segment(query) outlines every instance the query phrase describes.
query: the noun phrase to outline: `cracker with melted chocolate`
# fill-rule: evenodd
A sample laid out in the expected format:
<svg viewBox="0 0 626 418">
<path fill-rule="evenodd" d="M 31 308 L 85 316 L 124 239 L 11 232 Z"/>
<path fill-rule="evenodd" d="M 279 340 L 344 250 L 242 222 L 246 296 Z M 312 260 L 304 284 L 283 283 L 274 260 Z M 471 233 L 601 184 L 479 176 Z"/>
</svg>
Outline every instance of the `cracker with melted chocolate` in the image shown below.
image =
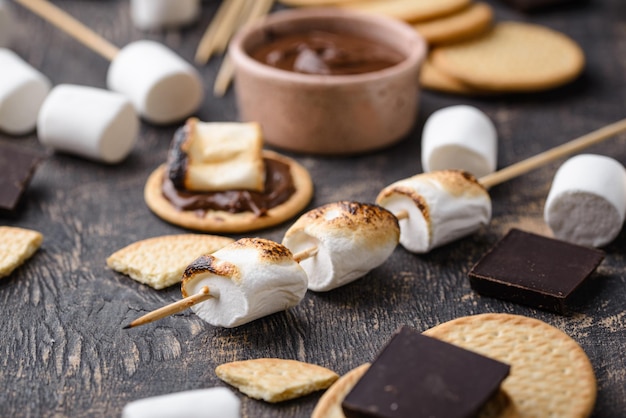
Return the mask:
<svg viewBox="0 0 626 418">
<path fill-rule="evenodd" d="M 186 158 L 181 151 L 181 147 L 190 131 L 185 126 L 181 128 L 175 135 L 167 164 L 162 165 L 152 172 L 145 185 L 144 198 L 149 208 L 158 216 L 168 222 L 185 228 L 204 232 L 221 233 L 239 233 L 262 229 L 279 224 L 294 216 L 306 207 L 313 195 L 313 185 L 310 175 L 306 169 L 294 160 L 278 153 L 266 150 L 261 151 L 265 170 L 265 181 L 263 190 L 240 189 L 208 191 L 188 190 L 170 174 L 177 171 L 187 163 L 180 163 Z M 178 154 L 177 158 L 171 157 Z"/>
</svg>

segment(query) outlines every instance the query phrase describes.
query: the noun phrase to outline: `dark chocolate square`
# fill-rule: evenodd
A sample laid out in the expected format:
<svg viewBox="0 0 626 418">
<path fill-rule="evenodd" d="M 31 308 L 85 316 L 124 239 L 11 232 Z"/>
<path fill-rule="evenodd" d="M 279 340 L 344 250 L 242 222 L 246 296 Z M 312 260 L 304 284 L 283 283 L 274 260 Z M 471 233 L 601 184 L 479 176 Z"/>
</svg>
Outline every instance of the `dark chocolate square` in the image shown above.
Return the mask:
<svg viewBox="0 0 626 418">
<path fill-rule="evenodd" d="M 501 383 L 508 374 L 510 369 L 508 365 L 448 343 L 426 336 L 409 327 L 403 327 L 389 342 L 379 354 L 367 371 L 343 401 L 342 408 L 346 418 L 377 417 L 391 418 L 410 417 L 436 417 L 449 418 L 474 417 L 484 405 L 498 390 Z"/>
<path fill-rule="evenodd" d="M 44 155 L 18 147 L 0 143 L 0 213 L 14 213 L 17 209 L 24 193 L 28 186 L 37 166 L 42 159 Z"/>
<path fill-rule="evenodd" d="M 469 273 L 470 283 L 473 289 L 481 294 L 563 314 L 567 312 L 567 304 L 572 294 L 597 267 L 604 258 L 604 252 L 598 249 L 581 246 L 515 229 L 513 229 L 473 266 Z"/>
</svg>

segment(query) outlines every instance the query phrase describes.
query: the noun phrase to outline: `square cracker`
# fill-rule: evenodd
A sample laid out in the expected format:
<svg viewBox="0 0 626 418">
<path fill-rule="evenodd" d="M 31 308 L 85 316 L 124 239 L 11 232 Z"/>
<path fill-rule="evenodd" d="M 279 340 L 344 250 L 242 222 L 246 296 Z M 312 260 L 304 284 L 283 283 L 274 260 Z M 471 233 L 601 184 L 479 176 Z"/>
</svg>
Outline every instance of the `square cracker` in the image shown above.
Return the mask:
<svg viewBox="0 0 626 418">
<path fill-rule="evenodd" d="M 137 281 L 157 289 L 161 289 L 180 282 L 185 268 L 194 260 L 204 254 L 212 253 L 235 240 L 231 238 L 213 235 L 195 234 L 181 234 L 175 235 L 160 236 L 135 242 L 117 251 L 107 258 L 107 266 L 114 270 L 127 275 Z"/>
<path fill-rule="evenodd" d="M 327 388 L 340 377 L 336 373 L 326 368 L 316 365 L 293 360 L 270 358 L 262 358 L 221 364 L 215 370 L 218 377 L 227 383 L 238 388 L 242 392 L 251 398 L 260 399 L 273 403 L 296 398 Z"/>
<path fill-rule="evenodd" d="M 32 230 L 22 228 L 5 226 L 0 226 L 0 278 L 10 274 L 34 254 L 40 246 L 43 240 L 43 235 L 39 232 Z"/>
</svg>

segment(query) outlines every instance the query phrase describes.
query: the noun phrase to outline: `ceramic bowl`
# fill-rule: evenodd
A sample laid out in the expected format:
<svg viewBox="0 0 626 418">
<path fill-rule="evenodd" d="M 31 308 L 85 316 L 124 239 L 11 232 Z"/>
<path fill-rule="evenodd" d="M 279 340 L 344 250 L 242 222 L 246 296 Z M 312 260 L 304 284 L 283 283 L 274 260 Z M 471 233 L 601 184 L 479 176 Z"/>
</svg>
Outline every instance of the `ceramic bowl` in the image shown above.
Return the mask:
<svg viewBox="0 0 626 418">
<path fill-rule="evenodd" d="M 235 88 L 239 116 L 242 121 L 256 121 L 262 126 L 265 143 L 295 152 L 332 155 L 360 153 L 380 149 L 401 140 L 412 128 L 417 118 L 419 99 L 419 72 L 427 50 L 426 42 L 413 28 L 403 22 L 389 18 L 336 9 L 295 9 L 274 13 L 258 24 L 244 29 L 236 34 L 229 46 L 229 53 L 235 66 Z M 381 70 L 354 75 L 327 75 L 305 74 L 279 69 L 256 60 L 249 54 L 278 35 L 318 30 L 351 34 L 387 46 L 401 53 L 404 59 L 397 64 Z"/>
</svg>

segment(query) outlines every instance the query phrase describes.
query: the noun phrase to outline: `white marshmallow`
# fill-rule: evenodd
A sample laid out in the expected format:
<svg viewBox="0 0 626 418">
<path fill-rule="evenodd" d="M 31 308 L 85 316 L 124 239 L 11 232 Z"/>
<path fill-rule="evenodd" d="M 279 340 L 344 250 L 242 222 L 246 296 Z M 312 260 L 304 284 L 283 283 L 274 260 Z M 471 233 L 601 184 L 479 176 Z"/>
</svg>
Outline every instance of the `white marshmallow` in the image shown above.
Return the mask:
<svg viewBox="0 0 626 418">
<path fill-rule="evenodd" d="M 72 85 L 58 85 L 50 93 L 42 105 L 37 122 L 38 136 L 41 143 L 56 150 L 73 154 L 108 163 L 116 163 L 124 159 L 130 152 L 136 143 L 139 126 L 139 121 L 136 113 L 127 98 L 117 93 L 91 87 Z"/>
<path fill-rule="evenodd" d="M 107 77 L 107 84 L 110 89 L 123 94 L 128 97 L 139 114 L 148 121 L 157 124 L 167 124 L 181 120 L 195 112 L 199 108 L 204 96 L 204 88 L 199 74 L 192 66 L 166 47 L 161 44 L 151 41 L 144 40 L 134 42 L 121 49 L 109 67 Z"/>
<path fill-rule="evenodd" d="M 12 134 L 25 134 L 35 129 L 38 113 L 43 102 L 50 90 L 51 84 L 47 78 L 23 60 L 11 50 L 0 48 L 0 130 Z"/>
<path fill-rule="evenodd" d="M 338 202 L 325 205 L 304 214 L 287 230 L 282 243 L 295 254 L 315 247 L 317 251 L 314 256 L 302 260 L 300 264 L 307 274 L 309 281 L 309 289 L 315 291 L 328 291 L 351 282 L 363 276 L 386 261 L 398 244 L 400 232 L 397 219 L 392 213 L 376 205 L 371 205 L 354 202 Z"/>
<path fill-rule="evenodd" d="M 285 310 L 298 304 L 306 294 L 308 278 L 305 272 L 293 258 L 292 253 L 284 246 L 275 242 L 259 238 L 243 238 L 218 250 L 212 254 L 200 257 L 187 267 L 183 276 L 182 290 L 184 297 L 199 293 L 205 285 L 215 297 L 195 305 L 191 308 L 200 318 L 214 326 L 236 327 L 273 313 Z"/>
<path fill-rule="evenodd" d="M 190 418 L 241 418 L 241 401 L 230 389 L 223 387 L 215 387 L 208 389 L 200 389 L 181 392 L 141 399 L 128 403 L 122 411 L 122 418 L 177 418 L 181 417 Z"/>
<path fill-rule="evenodd" d="M 12 37 L 13 25 L 13 17 L 7 2 L 3 0 L 0 0 L 0 48 L 8 46 L 10 42 Z"/>
<path fill-rule="evenodd" d="M 466 105 L 458 105 L 441 109 L 433 113 L 425 123 L 422 136 L 422 165 L 425 172 L 438 170 L 455 169 L 467 171 L 478 178 L 495 171 L 497 163 L 497 134 L 495 126 L 486 114 L 474 107 Z"/>
<path fill-rule="evenodd" d="M 400 220 L 400 243 L 409 251 L 416 253 L 426 253 L 432 249 L 473 233 L 491 221 L 491 201 L 487 192 L 472 175 L 456 170 L 444 170 L 421 174 L 392 183 L 379 193 L 375 202 L 396 214 L 406 210 L 408 217 Z"/>
<path fill-rule="evenodd" d="M 620 162 L 606 156 L 587 154 L 582 154 L 569 159 L 560 167 L 555 175 L 544 209 L 544 218 L 556 238 L 580 245 L 599 247 L 607 244 L 614 240 L 621 230 L 626 216 L 626 171 Z"/>
<path fill-rule="evenodd" d="M 136 27 L 142 30 L 147 30 L 174 27 L 186 25 L 196 20 L 200 13 L 200 0 L 130 0 L 131 19 Z"/>
</svg>

